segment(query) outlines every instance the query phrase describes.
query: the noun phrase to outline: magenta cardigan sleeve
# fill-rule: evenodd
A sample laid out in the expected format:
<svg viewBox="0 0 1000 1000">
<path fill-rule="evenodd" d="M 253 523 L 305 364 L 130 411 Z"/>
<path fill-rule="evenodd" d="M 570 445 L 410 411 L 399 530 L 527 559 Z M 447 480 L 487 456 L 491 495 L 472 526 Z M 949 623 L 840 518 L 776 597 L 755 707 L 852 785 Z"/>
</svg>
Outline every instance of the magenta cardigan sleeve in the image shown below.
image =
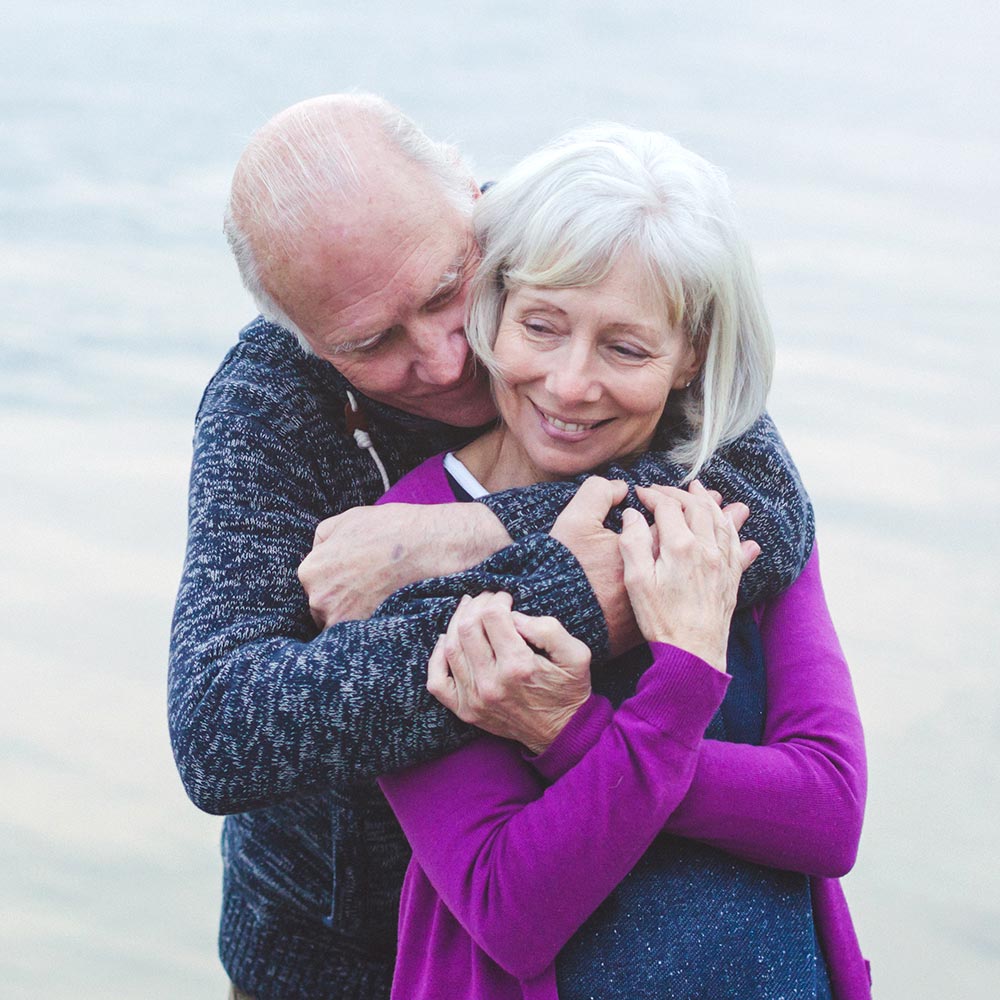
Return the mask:
<svg viewBox="0 0 1000 1000">
<path fill-rule="evenodd" d="M 654 662 L 641 679 L 636 693 L 607 718 L 594 744 L 577 763 L 549 788 L 512 743 L 486 737 L 445 757 L 379 779 L 421 867 L 447 907 L 475 941 L 501 967 L 523 981 L 544 972 L 575 931 L 633 868 L 686 792 L 695 769 L 704 731 L 723 698 L 729 678 L 694 656 L 671 646 L 653 645 Z"/>
<path fill-rule="evenodd" d="M 786 870 L 837 878 L 852 868 L 860 839 L 866 791 L 866 764 L 862 729 L 849 672 L 828 612 L 820 578 L 818 554 L 815 548 L 802 574 L 790 588 L 767 604 L 760 622 L 767 676 L 767 711 L 762 746 L 705 740 L 687 794 L 664 824 L 667 832 L 704 842 L 750 861 Z M 590 706 L 571 721 L 547 752 L 533 762 L 543 777 L 554 781 L 594 743 L 599 725 Z"/>
</svg>

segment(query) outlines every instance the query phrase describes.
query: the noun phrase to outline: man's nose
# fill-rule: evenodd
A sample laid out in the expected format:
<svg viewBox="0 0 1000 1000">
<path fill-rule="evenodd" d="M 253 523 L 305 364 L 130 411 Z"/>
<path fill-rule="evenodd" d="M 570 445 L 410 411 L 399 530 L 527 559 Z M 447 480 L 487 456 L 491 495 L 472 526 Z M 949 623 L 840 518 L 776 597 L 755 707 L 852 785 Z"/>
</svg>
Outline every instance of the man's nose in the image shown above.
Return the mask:
<svg viewBox="0 0 1000 1000">
<path fill-rule="evenodd" d="M 465 373 L 469 350 L 463 327 L 456 327 L 454 322 L 442 322 L 446 317 L 427 317 L 411 334 L 416 344 L 415 367 L 419 378 L 427 383 L 446 387 L 459 381 Z"/>
</svg>

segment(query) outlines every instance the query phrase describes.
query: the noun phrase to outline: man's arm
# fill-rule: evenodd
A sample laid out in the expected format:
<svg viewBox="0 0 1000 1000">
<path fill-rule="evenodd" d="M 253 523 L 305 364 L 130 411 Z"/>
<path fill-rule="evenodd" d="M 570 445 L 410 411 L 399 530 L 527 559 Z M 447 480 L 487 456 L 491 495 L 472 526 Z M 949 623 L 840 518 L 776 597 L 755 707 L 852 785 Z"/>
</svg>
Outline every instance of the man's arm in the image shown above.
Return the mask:
<svg viewBox="0 0 1000 1000">
<path fill-rule="evenodd" d="M 525 489 L 496 493 L 482 500 L 503 526 L 468 507 L 424 514 L 414 526 L 409 520 L 394 524 L 383 511 L 353 510 L 325 522 L 318 534 L 319 543 L 304 563 L 303 581 L 320 625 L 370 613 L 393 587 L 445 573 L 486 558 L 514 538 L 553 530 L 558 517 L 585 477 L 573 482 L 542 483 Z M 794 464 L 770 417 L 765 414 L 745 434 L 719 451 L 699 477 L 705 486 L 718 491 L 726 503 L 743 502 L 752 513 L 740 536 L 758 542 L 762 554 L 744 576 L 740 586 L 740 606 L 750 606 L 785 589 L 798 575 L 810 554 L 814 537 L 813 510 Z M 564 523 L 553 531 L 580 562 L 605 615 L 613 653 L 629 648 L 639 640 L 623 585 L 616 537 L 597 523 Z M 628 467 L 614 465 L 601 474 L 633 486 L 680 484 L 686 472 L 661 449 L 644 454 Z M 391 588 L 379 575 L 384 565 L 392 567 Z M 377 540 L 374 554 L 368 544 L 369 533 Z M 608 522 L 620 529 L 616 514 Z M 639 506 L 633 491 L 628 503 Z M 559 618 L 557 608 L 545 612 Z"/>
<path fill-rule="evenodd" d="M 341 623 L 318 636 L 296 576 L 297 564 L 309 547 L 321 504 L 330 502 L 318 491 L 316 469 L 302 458 L 303 441 L 286 438 L 259 419 L 216 412 L 199 421 L 191 481 L 189 542 L 172 633 L 169 690 L 169 723 L 176 761 L 187 791 L 198 807 L 217 813 L 245 811 L 318 789 L 386 772 L 450 750 L 473 734 L 426 694 L 426 663 L 437 635 L 444 630 L 459 595 L 493 589 L 510 591 L 530 614 L 545 614 L 545 608 L 558 607 L 577 636 L 600 649 L 605 642 L 603 623 L 579 565 L 561 545 L 546 536 L 532 536 L 464 574 L 400 596 L 377 619 Z"/>
<path fill-rule="evenodd" d="M 782 591 L 793 582 L 804 567 L 812 548 L 816 528 L 811 504 L 792 459 L 770 416 L 764 413 L 741 437 L 719 449 L 697 478 L 709 489 L 719 491 L 725 504 L 742 502 L 750 509 L 750 516 L 740 533 L 742 539 L 757 541 L 762 553 L 743 576 L 740 586 L 739 607 L 751 606 Z M 497 516 L 513 539 L 538 531 L 549 531 L 584 477 L 573 483 L 545 483 L 529 487 L 514 496 L 509 492 L 495 494 L 482 500 Z M 625 467 L 614 463 L 599 474 L 609 479 L 626 481 L 630 486 L 679 485 L 687 472 L 662 450 L 650 450 Z M 585 552 L 581 561 L 589 571 Z M 609 521 L 618 530 L 621 521 Z M 658 437 L 656 447 L 667 444 Z"/>
</svg>

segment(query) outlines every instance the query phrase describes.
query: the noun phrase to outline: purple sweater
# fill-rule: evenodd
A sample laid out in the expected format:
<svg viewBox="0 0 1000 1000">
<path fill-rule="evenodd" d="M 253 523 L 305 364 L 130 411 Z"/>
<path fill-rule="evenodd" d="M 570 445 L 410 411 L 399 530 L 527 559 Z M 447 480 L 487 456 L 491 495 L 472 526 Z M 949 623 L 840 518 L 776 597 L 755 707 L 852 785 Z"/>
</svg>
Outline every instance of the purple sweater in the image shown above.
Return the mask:
<svg viewBox="0 0 1000 1000">
<path fill-rule="evenodd" d="M 825 605 L 815 549 L 798 581 L 761 610 L 760 626 L 767 672 L 768 704 L 764 742 L 760 747 L 702 739 L 704 731 L 723 698 L 729 679 L 693 655 L 671 646 L 652 644 L 653 661 L 634 694 L 615 711 L 605 699 L 593 695 L 544 755 L 529 760 L 511 743 L 487 737 L 440 759 L 380 779 L 414 852 L 403 887 L 393 996 L 402 999 L 557 1000 L 555 958 L 562 947 L 639 860 L 660 830 L 698 840 L 753 862 L 812 876 L 814 918 L 836 1000 L 869 1000 L 870 982 L 838 878 L 853 866 L 861 829 L 866 781 L 863 735 L 848 670 Z M 435 457 L 398 482 L 381 502 L 444 503 L 454 499 L 440 459 Z"/>
</svg>

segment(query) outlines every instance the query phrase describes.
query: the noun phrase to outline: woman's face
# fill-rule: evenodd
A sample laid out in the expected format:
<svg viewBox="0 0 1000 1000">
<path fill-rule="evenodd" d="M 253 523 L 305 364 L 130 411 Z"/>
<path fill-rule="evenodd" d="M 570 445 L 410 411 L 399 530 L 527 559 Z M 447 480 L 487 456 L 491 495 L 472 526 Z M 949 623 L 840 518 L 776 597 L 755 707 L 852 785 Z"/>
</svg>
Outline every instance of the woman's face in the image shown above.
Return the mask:
<svg viewBox="0 0 1000 1000">
<path fill-rule="evenodd" d="M 496 403 L 506 426 L 539 480 L 560 478 L 582 473 L 617 457 L 647 449 L 671 389 L 683 387 L 697 372 L 696 354 L 682 331 L 671 329 L 661 306 L 644 292 L 638 268 L 630 258 L 623 258 L 602 282 L 592 286 L 568 288 L 519 287 L 508 294 L 493 352 L 505 373 L 495 386 Z"/>
</svg>

